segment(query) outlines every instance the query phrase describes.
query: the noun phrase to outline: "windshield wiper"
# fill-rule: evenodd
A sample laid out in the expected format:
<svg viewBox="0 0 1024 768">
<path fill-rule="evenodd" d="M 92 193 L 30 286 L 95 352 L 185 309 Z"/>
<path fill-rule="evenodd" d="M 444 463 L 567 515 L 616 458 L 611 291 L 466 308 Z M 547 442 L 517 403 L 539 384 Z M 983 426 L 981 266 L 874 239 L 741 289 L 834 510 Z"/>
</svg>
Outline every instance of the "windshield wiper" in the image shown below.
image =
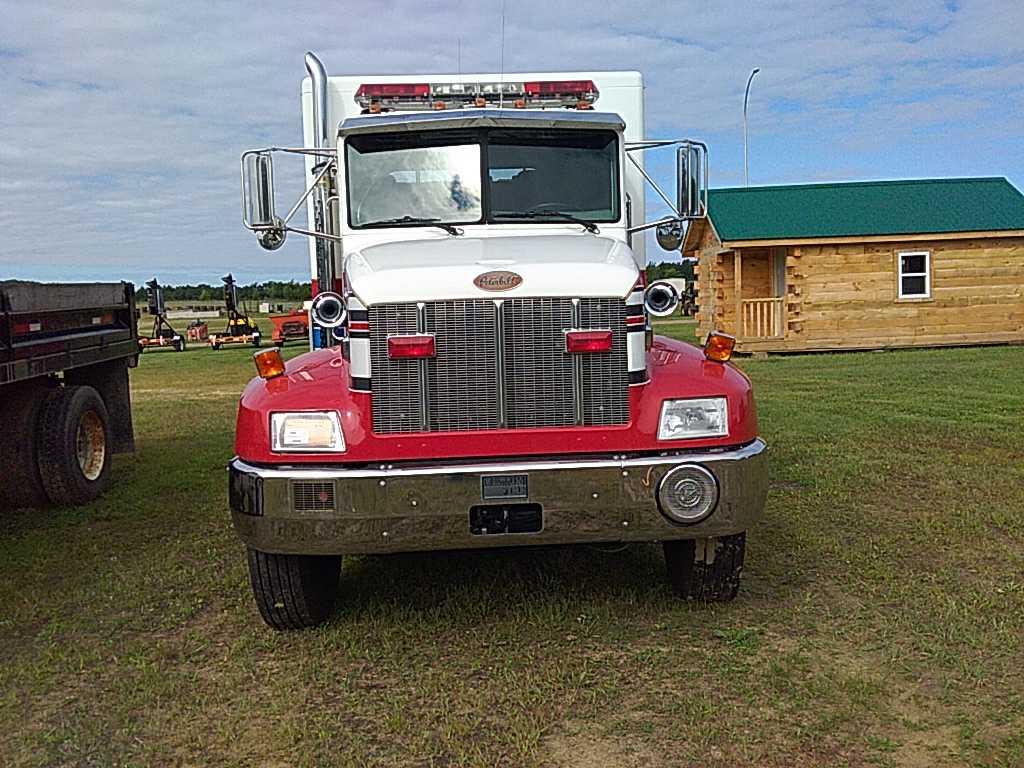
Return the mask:
<svg viewBox="0 0 1024 768">
<path fill-rule="evenodd" d="M 531 220 L 551 217 L 577 224 L 582 226 L 588 231 L 595 234 L 599 234 L 599 229 L 595 223 L 561 211 L 553 210 L 546 210 L 542 211 L 518 212 L 503 212 L 494 214 L 494 218 L 513 219 L 527 219 Z"/>
<path fill-rule="evenodd" d="M 435 226 L 440 228 L 452 235 L 458 236 L 463 234 L 463 229 L 450 224 L 442 222 L 439 218 L 431 218 L 415 217 L 407 215 L 405 216 L 368 222 L 361 225 L 362 227 L 393 225 L 402 225 L 407 224 L 411 225 L 420 224 Z"/>
</svg>

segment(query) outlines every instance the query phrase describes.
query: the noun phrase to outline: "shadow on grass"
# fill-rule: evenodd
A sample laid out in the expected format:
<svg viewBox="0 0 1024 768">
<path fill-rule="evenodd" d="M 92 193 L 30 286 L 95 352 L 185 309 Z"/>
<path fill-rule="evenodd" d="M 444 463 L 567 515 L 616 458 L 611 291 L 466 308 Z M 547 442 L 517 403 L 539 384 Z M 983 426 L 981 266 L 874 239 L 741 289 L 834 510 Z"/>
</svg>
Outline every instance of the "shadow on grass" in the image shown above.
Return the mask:
<svg viewBox="0 0 1024 768">
<path fill-rule="evenodd" d="M 527 622 L 531 617 L 591 613 L 647 615 L 651 619 L 688 605 L 700 609 L 702 604 L 679 601 L 668 586 L 660 544 L 639 543 L 630 545 L 514 547 L 497 549 L 415 553 L 345 558 L 339 589 L 339 602 L 333 621 L 386 616 L 430 620 L 442 617 L 457 623 L 507 619 L 518 612 Z M 736 605 L 767 601 L 777 606 L 798 598 L 815 571 L 814 550 L 797 553 L 794 548 L 800 546 L 792 521 L 779 513 L 768 523 L 760 524 L 749 531 L 744 580 Z M 790 566 L 798 556 L 802 564 L 798 570 Z"/>
</svg>

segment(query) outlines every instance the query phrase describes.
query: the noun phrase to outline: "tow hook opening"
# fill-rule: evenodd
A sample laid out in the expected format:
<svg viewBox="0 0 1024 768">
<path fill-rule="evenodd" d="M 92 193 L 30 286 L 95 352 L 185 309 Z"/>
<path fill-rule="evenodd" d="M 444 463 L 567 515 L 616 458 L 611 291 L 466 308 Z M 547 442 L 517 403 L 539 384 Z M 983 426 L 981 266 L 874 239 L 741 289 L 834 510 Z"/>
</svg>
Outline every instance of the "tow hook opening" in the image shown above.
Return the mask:
<svg viewBox="0 0 1024 768">
<path fill-rule="evenodd" d="M 481 535 L 531 533 L 541 532 L 543 525 L 542 505 L 535 503 L 476 505 L 469 509 L 469 526 L 471 535 Z"/>
</svg>

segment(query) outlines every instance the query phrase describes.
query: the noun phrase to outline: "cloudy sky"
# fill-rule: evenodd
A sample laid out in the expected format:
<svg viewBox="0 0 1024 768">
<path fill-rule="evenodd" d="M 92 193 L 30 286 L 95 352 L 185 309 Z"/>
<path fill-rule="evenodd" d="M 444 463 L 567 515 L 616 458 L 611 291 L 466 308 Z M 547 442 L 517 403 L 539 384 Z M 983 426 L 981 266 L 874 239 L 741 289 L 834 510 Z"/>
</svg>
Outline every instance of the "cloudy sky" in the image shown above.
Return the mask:
<svg viewBox="0 0 1024 768">
<path fill-rule="evenodd" d="M 320 2 L 311 4 L 198 1 L 112 3 L 0 0 L 0 276 L 50 280 L 115 279 L 213 282 L 230 269 L 242 280 L 308 278 L 306 250 L 299 236 L 275 253 L 263 252 L 239 223 L 237 156 L 248 147 L 299 142 L 298 91 L 305 49 L 316 50 L 332 74 L 424 73 L 454 70 L 459 37 L 463 72 L 498 69 L 501 0 L 477 2 Z M 653 137 L 694 136 L 710 143 L 713 184 L 723 186 L 742 183 L 742 94 L 749 70 L 761 66 L 750 101 L 750 172 L 752 184 L 908 177 L 1002 175 L 1024 189 L 1024 1 L 995 2 L 824 2 L 691 3 L 639 0 L 629 4 L 505 0 L 505 70 L 639 69 L 646 76 L 648 133 Z"/>
</svg>

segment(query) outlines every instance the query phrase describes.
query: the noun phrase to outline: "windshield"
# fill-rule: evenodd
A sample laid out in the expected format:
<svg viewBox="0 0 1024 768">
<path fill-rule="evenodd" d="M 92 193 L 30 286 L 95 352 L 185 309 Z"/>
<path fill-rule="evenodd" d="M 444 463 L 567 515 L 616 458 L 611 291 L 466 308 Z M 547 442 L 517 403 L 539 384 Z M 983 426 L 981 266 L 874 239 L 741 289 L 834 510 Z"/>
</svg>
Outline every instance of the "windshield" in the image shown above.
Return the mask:
<svg viewBox="0 0 1024 768">
<path fill-rule="evenodd" d="M 610 222 L 619 220 L 618 163 L 617 133 L 610 131 L 574 130 L 506 130 L 430 131 L 359 135 L 349 138 L 346 145 L 349 224 L 354 228 L 381 226 L 421 225 L 429 221 L 456 224 L 479 223 L 507 223 L 520 220 L 563 223 L 574 218 L 589 222 Z"/>
</svg>

